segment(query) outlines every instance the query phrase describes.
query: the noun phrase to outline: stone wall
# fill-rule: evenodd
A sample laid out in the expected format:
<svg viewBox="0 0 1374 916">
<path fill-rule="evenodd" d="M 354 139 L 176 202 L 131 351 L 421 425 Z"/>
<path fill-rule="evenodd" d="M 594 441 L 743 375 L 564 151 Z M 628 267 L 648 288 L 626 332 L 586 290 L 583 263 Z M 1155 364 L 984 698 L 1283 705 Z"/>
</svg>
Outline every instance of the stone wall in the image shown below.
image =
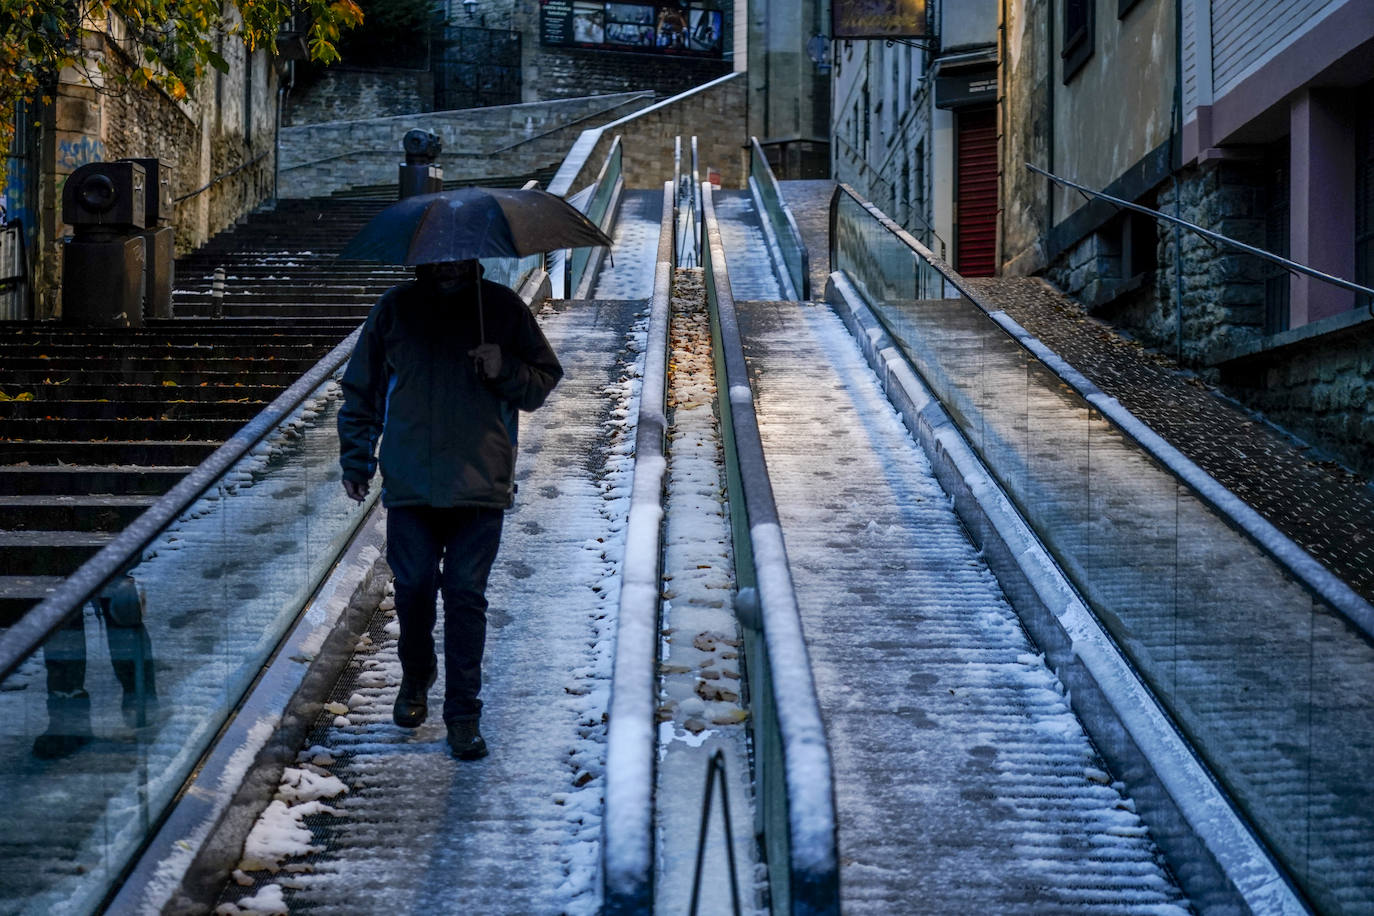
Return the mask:
<svg viewBox="0 0 1374 916">
<path fill-rule="evenodd" d="M 1253 342 L 1263 333 L 1265 262 L 1251 255 L 1216 247 L 1198 234 L 1184 230 L 1178 232 L 1178 247 L 1182 259 L 1184 363 L 1208 364 L 1219 351 Z M 1266 201 L 1260 168 L 1254 164 L 1222 162 L 1182 171 L 1178 184 L 1181 200 L 1178 214 L 1182 219 L 1248 244 L 1265 248 L 1264 218 Z M 1166 325 L 1175 326 L 1175 236 L 1172 229 L 1161 228 L 1158 243 L 1159 279 L 1155 291 L 1156 313 L 1167 316 Z M 1158 190 L 1156 208 L 1174 215 L 1174 183 L 1166 181 Z"/>
<path fill-rule="evenodd" d="M 1062 252 L 1046 270 L 1049 280 L 1093 311 L 1123 327 L 1147 345 L 1175 354 L 1179 337 L 1175 261 L 1182 255 L 1182 363 L 1205 368 L 1218 354 L 1255 341 L 1263 334 L 1265 263 L 1252 255 L 1217 247 L 1196 233 L 1180 230 L 1176 252 L 1174 231 L 1166 225 L 1159 225 L 1155 247 L 1157 269 L 1132 279 L 1122 263 L 1120 219 L 1104 224 Z M 1257 164 L 1224 160 L 1185 170 L 1179 176 L 1180 207 L 1177 214 L 1183 219 L 1248 244 L 1263 248 L 1265 194 Z M 1138 201 L 1144 206 L 1174 215 L 1174 182 L 1166 181 Z"/>
<path fill-rule="evenodd" d="M 1279 351 L 1263 352 L 1235 366 L 1222 368 L 1223 388 L 1250 407 L 1262 412 L 1271 420 L 1331 454 L 1361 474 L 1374 479 L 1374 319 L 1368 319 L 1348 330 L 1321 335 Z"/>
<path fill-rule="evenodd" d="M 672 96 L 732 71 L 730 62 L 715 59 L 669 58 L 654 55 L 540 47 L 536 42 L 532 53 L 525 55 L 523 73 L 526 98 L 550 99 L 575 97 L 596 93 L 651 90 L 660 98 Z M 526 44 L 538 38 L 525 35 Z"/>
<path fill-rule="evenodd" d="M 654 100 L 650 93 L 623 93 L 614 95 L 474 109 L 322 123 L 282 129 L 281 136 L 280 197 L 325 196 L 344 189 L 397 183 L 397 166 L 405 160 L 400 141 L 408 130 L 420 128 L 440 135 L 444 147 L 437 163 L 444 169 L 445 180 L 478 181 L 524 175 L 557 166 L 582 130 L 640 109 Z"/>
<path fill-rule="evenodd" d="M 40 242 L 36 253 L 35 318 L 49 318 L 60 314 L 63 239 L 73 232 L 62 220 L 62 191 L 68 177 L 84 164 L 130 157 L 157 157 L 171 167 L 173 196 L 185 199 L 176 204 L 173 222 L 179 254 L 200 245 L 272 196 L 276 74 L 266 50 L 250 55 L 238 41 L 226 40 L 223 53 L 230 68 L 226 74 L 211 70 L 186 99 L 176 100 L 159 90 L 118 87 L 117 78 L 135 65 L 117 43 L 123 38 L 122 23 L 114 17 L 82 35 L 83 67 L 65 69 L 52 102 L 43 114 L 39 184 Z M 213 180 L 230 172 L 235 173 L 205 189 Z"/>
<path fill-rule="evenodd" d="M 356 118 L 359 113 L 365 112 L 374 117 L 405 115 L 433 110 L 434 93 L 433 74 L 427 70 L 393 69 L 359 70 L 330 66 L 309 83 L 287 93 L 283 113 L 283 126 L 293 126 Z"/>
<path fill-rule="evenodd" d="M 681 135 L 685 146 L 692 135 L 697 137 L 702 181 L 707 180 L 709 170 L 719 171 L 723 188 L 744 188 L 748 177 L 745 124 L 747 82 L 743 73 L 734 73 L 605 126 L 575 175 L 560 174 L 551 187 L 561 193 L 575 193 L 594 181 L 616 135 L 622 138 L 622 169 L 626 188 L 656 190 L 673 177 L 674 140 Z M 579 144 L 591 139 L 585 133 Z"/>
<path fill-rule="evenodd" d="M 1045 217 L 1048 207 L 1048 181 L 1025 168 L 1026 162 L 1047 166 L 1049 154 L 1047 107 L 1049 71 L 1046 49 L 1049 14 L 1048 0 L 1031 0 L 1023 4 L 1007 4 L 1002 66 L 999 70 L 1003 88 L 999 112 L 1002 136 L 1001 218 L 999 228 L 999 256 L 1003 275 L 1027 275 L 1046 267 Z"/>
<path fill-rule="evenodd" d="M 1331 331 L 1318 326 L 1266 337 L 1264 325 L 1264 278 L 1272 271 L 1259 257 L 1214 246 L 1196 233 L 1180 230 L 1177 240 L 1182 259 L 1182 364 L 1195 369 L 1231 396 L 1360 473 L 1374 476 L 1374 320 L 1353 313 L 1335 318 Z M 1159 267 L 1130 282 L 1124 278 L 1118 239 L 1110 222 L 1064 251 L 1046 271 L 1047 278 L 1093 311 L 1147 346 L 1175 357 L 1179 338 L 1175 265 L 1175 235 L 1168 225 L 1159 227 L 1155 249 Z M 1264 248 L 1264 192 L 1261 167 L 1253 162 L 1224 160 L 1186 169 L 1179 174 L 1180 217 L 1245 243 Z M 1166 181 L 1139 202 L 1172 216 L 1175 196 L 1173 181 Z"/>
</svg>

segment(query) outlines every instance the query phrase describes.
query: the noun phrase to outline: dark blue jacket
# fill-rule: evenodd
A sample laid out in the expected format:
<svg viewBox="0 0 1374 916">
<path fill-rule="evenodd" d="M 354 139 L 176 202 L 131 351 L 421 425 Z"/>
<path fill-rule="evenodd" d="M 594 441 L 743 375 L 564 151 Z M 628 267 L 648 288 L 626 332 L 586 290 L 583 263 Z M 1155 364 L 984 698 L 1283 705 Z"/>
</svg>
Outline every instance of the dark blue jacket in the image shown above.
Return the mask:
<svg viewBox="0 0 1374 916">
<path fill-rule="evenodd" d="M 506 507 L 512 497 L 515 454 L 513 428 L 516 409 L 531 411 L 541 406 L 564 372 L 526 305 L 507 287 L 483 280 L 482 294 L 486 341 L 501 346 L 502 370 L 495 379 L 480 378 L 468 352 L 479 344 L 475 286 L 468 285 L 449 295 L 412 280 L 388 290 L 371 310 L 342 380 L 344 399 L 338 418 L 343 477 L 355 481 L 369 481 L 378 466 L 373 452 L 380 436 L 383 505 Z"/>
</svg>

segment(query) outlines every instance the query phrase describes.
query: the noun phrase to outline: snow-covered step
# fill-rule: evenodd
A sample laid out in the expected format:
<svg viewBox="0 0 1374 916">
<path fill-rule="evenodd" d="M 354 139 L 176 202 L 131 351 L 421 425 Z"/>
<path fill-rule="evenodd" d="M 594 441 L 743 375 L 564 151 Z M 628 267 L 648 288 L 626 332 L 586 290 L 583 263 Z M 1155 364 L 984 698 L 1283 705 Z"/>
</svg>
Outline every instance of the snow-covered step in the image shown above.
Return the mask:
<svg viewBox="0 0 1374 916">
<path fill-rule="evenodd" d="M 219 910 L 231 914 L 280 897 L 294 912 L 353 914 L 363 912 L 595 913 L 600 901 L 598 872 L 606 706 L 632 452 L 634 410 L 647 313 L 638 302 L 561 302 L 547 305 L 537 317 L 567 373 L 542 410 L 522 416 L 517 503 L 506 517 L 501 550 L 490 583 L 482 729 L 492 753 L 478 762 L 453 760 L 438 711 L 444 676 L 431 688 L 431 719 L 414 732 L 391 722 L 391 706 L 400 677 L 394 619 L 383 610 L 334 691 L 329 709 L 302 754 L 300 767 L 340 780 L 346 790 L 322 801 L 330 811 L 275 809 L 259 822 L 248 861 L 244 876 L 227 887 Z M 293 823 L 307 828 L 292 841 Z"/>
<path fill-rule="evenodd" d="M 1062 687 L 1033 648 L 995 580 L 968 540 L 920 448 L 910 439 L 841 321 L 824 305 L 756 301 L 738 305 L 755 382 L 756 407 L 835 767 L 842 891 L 845 913 L 941 912 L 1186 912 L 1187 905 L 1121 787 L 1111 779 L 1062 695 Z"/>
<path fill-rule="evenodd" d="M 736 300 L 775 300 L 784 295 L 752 196 L 749 191 L 718 191 L 713 194 L 715 210 L 727 258 L 731 291 Z"/>
</svg>

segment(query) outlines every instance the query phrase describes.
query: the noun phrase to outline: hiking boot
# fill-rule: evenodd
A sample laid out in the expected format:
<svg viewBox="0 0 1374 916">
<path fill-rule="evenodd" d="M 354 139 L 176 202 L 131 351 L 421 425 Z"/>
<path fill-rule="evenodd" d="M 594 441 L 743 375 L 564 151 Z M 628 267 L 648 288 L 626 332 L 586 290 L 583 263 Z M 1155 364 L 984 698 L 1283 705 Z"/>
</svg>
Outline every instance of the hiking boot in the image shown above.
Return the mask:
<svg viewBox="0 0 1374 916">
<path fill-rule="evenodd" d="M 485 741 L 480 733 L 477 719 L 466 719 L 452 722 L 447 725 L 447 739 L 454 757 L 464 760 L 475 760 L 486 756 L 488 751 Z"/>
<path fill-rule="evenodd" d="M 416 728 L 424 722 L 427 716 L 427 696 L 429 688 L 433 686 L 437 678 L 437 669 L 433 669 L 426 682 L 403 674 L 393 709 L 393 721 L 399 726 L 405 728 Z"/>
</svg>

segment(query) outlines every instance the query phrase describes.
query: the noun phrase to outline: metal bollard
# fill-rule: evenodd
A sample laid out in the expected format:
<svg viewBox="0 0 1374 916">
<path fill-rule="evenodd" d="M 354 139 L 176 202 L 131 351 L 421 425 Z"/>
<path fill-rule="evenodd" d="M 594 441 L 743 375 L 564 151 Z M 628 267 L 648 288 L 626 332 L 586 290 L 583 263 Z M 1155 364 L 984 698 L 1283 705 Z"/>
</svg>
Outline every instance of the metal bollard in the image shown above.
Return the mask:
<svg viewBox="0 0 1374 916">
<path fill-rule="evenodd" d="M 223 305 L 224 289 L 226 276 L 223 267 L 217 267 L 213 274 L 211 289 L 211 317 L 218 319 L 224 317 Z"/>
</svg>

